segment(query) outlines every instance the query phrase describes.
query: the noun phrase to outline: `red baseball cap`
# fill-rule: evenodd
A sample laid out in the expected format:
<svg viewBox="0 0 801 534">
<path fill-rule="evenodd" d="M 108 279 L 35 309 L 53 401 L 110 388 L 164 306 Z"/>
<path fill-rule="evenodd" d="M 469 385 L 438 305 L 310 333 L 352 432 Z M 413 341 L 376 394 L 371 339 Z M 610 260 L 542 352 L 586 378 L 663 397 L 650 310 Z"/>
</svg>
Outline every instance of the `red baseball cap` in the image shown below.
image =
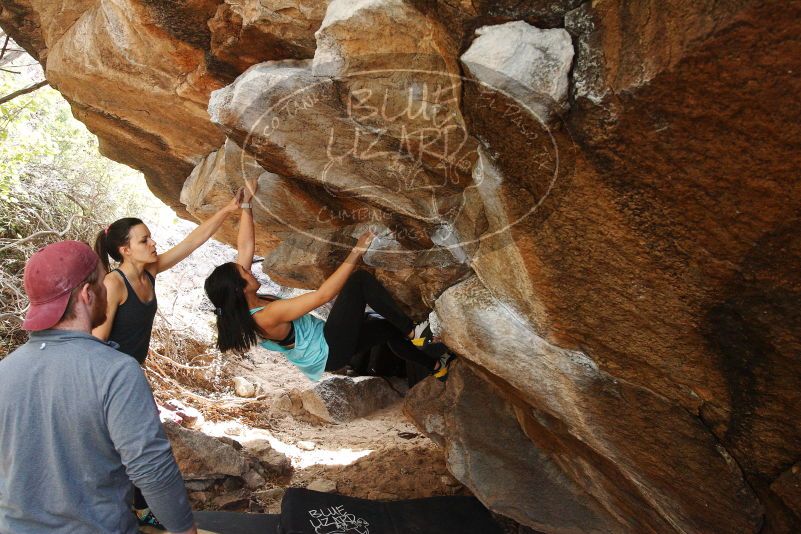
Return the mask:
<svg viewBox="0 0 801 534">
<path fill-rule="evenodd" d="M 30 331 L 36 331 L 50 328 L 59 322 L 66 309 L 71 291 L 78 286 L 98 267 L 98 256 L 86 243 L 78 241 L 61 241 L 44 247 L 31 256 L 26 264 L 24 272 L 24 286 L 30 305 L 23 324 L 23 328 Z"/>
</svg>

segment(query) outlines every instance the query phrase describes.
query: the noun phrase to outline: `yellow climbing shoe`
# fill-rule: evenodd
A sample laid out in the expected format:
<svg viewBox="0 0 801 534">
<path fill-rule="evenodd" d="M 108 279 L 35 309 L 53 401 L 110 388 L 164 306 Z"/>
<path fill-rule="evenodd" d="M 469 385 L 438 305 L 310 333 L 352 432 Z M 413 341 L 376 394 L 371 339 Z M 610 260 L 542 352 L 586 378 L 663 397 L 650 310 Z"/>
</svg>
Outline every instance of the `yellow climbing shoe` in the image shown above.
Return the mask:
<svg viewBox="0 0 801 534">
<path fill-rule="evenodd" d="M 446 353 L 441 356 L 439 360 L 440 364 L 440 368 L 433 373 L 434 377 L 443 382 L 447 380 L 447 377 L 451 363 L 455 360 L 456 356 L 450 353 Z"/>
<path fill-rule="evenodd" d="M 427 344 L 432 342 L 433 338 L 433 334 L 427 319 L 415 326 L 413 332 L 412 343 L 419 348 L 423 347 Z"/>
</svg>

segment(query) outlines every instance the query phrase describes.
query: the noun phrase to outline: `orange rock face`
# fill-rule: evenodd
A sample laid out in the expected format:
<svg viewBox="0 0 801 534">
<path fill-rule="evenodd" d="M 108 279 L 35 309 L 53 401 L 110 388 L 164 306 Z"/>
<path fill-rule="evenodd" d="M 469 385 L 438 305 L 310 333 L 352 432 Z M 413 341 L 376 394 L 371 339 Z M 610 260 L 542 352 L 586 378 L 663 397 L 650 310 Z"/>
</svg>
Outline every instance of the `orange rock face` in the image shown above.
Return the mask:
<svg viewBox="0 0 801 534">
<path fill-rule="evenodd" d="M 45 65 L 47 77 L 72 104 L 74 114 L 99 136 L 103 154 L 143 170 L 153 191 L 180 212 L 202 218 L 222 204 L 246 176 L 258 176 L 261 186 L 255 213 L 265 270 L 280 282 L 309 288 L 321 282 L 368 224 L 383 234 L 365 261 L 416 318 L 435 307 L 441 335 L 461 358 L 447 387 L 423 382 L 409 396 L 407 413 L 446 450 L 451 471 L 489 506 L 539 530 L 550 532 L 801 532 L 797 489 L 801 436 L 801 181 L 798 177 L 801 131 L 801 6 L 791 2 L 738 0 L 467 2 L 428 0 L 196 0 L 185 2 L 0 0 L 0 25 Z M 236 229 L 226 226 L 219 237 L 233 242 Z M 511 453 L 492 440 L 496 435 L 514 446 Z"/>
</svg>

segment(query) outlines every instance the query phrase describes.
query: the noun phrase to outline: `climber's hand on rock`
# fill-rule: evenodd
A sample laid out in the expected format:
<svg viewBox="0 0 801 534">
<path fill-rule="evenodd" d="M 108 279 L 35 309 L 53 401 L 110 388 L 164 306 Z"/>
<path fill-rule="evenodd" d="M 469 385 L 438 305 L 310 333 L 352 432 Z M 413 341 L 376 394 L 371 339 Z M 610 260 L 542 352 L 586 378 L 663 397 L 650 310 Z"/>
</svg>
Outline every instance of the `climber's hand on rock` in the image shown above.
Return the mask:
<svg viewBox="0 0 801 534">
<path fill-rule="evenodd" d="M 368 230 L 363 233 L 359 238 L 353 250 L 361 255 L 363 255 L 367 250 L 375 237 L 375 235 L 372 231 Z"/>
<path fill-rule="evenodd" d="M 243 202 L 247 203 L 251 202 L 251 201 L 256 194 L 258 190 L 258 178 L 247 179 L 245 183 Z"/>
<path fill-rule="evenodd" d="M 244 188 L 240 187 L 237 191 L 232 199 L 224 208 L 225 211 L 229 212 L 235 212 L 239 210 L 239 205 L 243 202 L 244 194 Z"/>
</svg>

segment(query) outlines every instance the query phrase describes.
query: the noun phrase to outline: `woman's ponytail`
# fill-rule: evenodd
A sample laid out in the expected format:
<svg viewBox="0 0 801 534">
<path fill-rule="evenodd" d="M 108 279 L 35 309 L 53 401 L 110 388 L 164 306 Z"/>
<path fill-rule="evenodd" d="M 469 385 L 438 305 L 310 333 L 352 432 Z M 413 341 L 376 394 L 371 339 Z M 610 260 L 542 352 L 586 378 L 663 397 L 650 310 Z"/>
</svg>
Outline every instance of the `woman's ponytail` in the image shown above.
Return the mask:
<svg viewBox="0 0 801 534">
<path fill-rule="evenodd" d="M 99 232 L 95 241 L 94 249 L 100 260 L 104 266 L 106 272 L 110 271 L 110 265 L 109 258 L 105 242 L 107 227 Z"/>
<path fill-rule="evenodd" d="M 96 239 L 94 248 L 105 268 L 107 272 L 110 270 L 110 258 L 118 262 L 122 262 L 122 257 L 119 251 L 119 248 L 128 244 L 130 239 L 130 229 L 135 226 L 144 224 L 139 218 L 128 217 L 117 220 L 99 232 Z"/>
</svg>

